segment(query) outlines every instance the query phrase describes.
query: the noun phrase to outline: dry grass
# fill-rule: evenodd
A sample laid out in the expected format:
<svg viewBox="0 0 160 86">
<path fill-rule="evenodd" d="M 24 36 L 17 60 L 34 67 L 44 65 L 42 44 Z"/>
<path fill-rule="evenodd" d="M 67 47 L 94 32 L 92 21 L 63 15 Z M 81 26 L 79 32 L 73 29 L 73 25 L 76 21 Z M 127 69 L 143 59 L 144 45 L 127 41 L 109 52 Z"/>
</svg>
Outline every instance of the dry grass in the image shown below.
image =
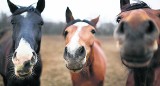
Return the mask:
<svg viewBox="0 0 160 86">
<path fill-rule="evenodd" d="M 43 70 L 41 80 L 41 86 L 71 86 L 71 83 L 69 71 L 66 69 L 63 58 L 64 41 L 63 37 L 59 36 L 43 36 L 41 50 L 43 65 Z M 110 37 L 97 37 L 101 40 L 102 46 L 103 49 L 106 54 L 107 58 L 107 70 L 105 82 L 105 86 L 125 86 L 126 79 L 128 71 L 127 73 L 127 70 L 123 65 L 120 60 L 120 58 L 118 54 L 118 51 L 115 46 L 115 41 Z M 0 84 L 0 86 L 4 86 L 2 85 Z"/>
</svg>

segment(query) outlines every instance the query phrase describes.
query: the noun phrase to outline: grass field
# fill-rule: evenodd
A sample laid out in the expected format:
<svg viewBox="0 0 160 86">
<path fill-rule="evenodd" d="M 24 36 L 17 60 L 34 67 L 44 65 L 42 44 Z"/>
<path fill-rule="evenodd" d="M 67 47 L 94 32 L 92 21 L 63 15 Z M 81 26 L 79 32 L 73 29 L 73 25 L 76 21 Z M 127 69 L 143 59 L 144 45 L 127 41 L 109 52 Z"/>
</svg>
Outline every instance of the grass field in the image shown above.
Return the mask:
<svg viewBox="0 0 160 86">
<path fill-rule="evenodd" d="M 43 36 L 41 48 L 42 59 L 43 63 L 43 70 L 41 80 L 41 86 L 72 86 L 69 72 L 66 68 L 64 63 L 63 54 L 64 44 L 64 40 L 62 36 Z M 102 47 L 107 57 L 107 72 L 105 78 L 105 85 L 103 86 L 125 86 L 126 78 L 127 78 L 128 70 L 126 69 L 125 68 L 121 62 L 120 59 L 118 52 L 117 48 L 116 50 L 115 42 L 112 37 L 98 37 L 98 38 L 101 42 L 102 43 Z M 1 86 L 3 86 L 2 84 Z"/>
</svg>

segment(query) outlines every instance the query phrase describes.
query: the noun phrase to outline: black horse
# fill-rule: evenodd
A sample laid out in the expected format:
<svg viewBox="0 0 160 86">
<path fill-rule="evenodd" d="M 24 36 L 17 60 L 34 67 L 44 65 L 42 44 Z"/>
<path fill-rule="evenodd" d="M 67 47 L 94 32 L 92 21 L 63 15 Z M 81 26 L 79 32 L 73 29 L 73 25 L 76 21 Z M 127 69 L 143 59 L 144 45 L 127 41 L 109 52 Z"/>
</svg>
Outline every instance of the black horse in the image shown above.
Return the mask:
<svg viewBox="0 0 160 86">
<path fill-rule="evenodd" d="M 4 34 L 0 41 L 0 73 L 3 77 L 4 85 L 7 86 L 40 86 L 40 79 L 42 68 L 42 64 L 40 56 L 41 34 L 42 35 L 41 27 L 43 24 L 43 20 L 41 16 L 41 13 L 44 9 L 45 5 L 45 1 L 43 0 L 39 0 L 37 4 L 37 7 L 35 8 L 31 6 L 27 7 L 18 7 L 8 0 L 7 0 L 9 8 L 12 13 L 11 19 L 11 23 L 13 27 L 12 31 L 12 35 L 8 36 L 7 34 Z"/>
</svg>

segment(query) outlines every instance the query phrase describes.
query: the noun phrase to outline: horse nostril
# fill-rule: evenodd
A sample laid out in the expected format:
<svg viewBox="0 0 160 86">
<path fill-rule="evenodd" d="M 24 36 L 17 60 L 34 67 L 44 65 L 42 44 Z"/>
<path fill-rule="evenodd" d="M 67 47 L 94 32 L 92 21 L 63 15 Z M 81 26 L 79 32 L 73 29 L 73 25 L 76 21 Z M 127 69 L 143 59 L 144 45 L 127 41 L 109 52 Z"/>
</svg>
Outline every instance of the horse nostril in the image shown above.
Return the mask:
<svg viewBox="0 0 160 86">
<path fill-rule="evenodd" d="M 14 64 L 18 64 L 19 63 L 19 59 L 16 58 L 16 56 L 17 52 L 14 52 L 12 58 L 13 65 Z"/>
<path fill-rule="evenodd" d="M 155 24 L 150 20 L 149 20 L 144 23 L 145 25 L 143 27 L 145 26 L 146 29 L 145 30 L 147 34 L 150 34 L 156 32 L 157 29 L 156 28 Z"/>
<path fill-rule="evenodd" d="M 85 49 L 84 46 L 81 46 L 78 50 L 79 55 L 83 55 L 85 53 Z"/>
<path fill-rule="evenodd" d="M 68 50 L 67 49 L 67 48 L 66 46 L 64 51 L 66 55 Z"/>
<path fill-rule="evenodd" d="M 68 57 L 69 59 L 71 55 L 70 56 L 70 52 L 69 54 L 68 51 L 67 47 L 65 47 L 63 56 L 66 61 Z"/>
<path fill-rule="evenodd" d="M 84 47 L 82 47 L 84 46 L 80 47 L 79 52 L 82 53 L 84 52 Z"/>
<path fill-rule="evenodd" d="M 30 61 L 31 65 L 32 65 L 36 64 L 37 60 L 37 55 L 34 51 L 33 54 L 33 55 Z"/>
<path fill-rule="evenodd" d="M 15 59 L 16 57 L 17 52 L 14 52 L 13 55 L 12 59 Z"/>
<path fill-rule="evenodd" d="M 66 46 L 65 48 L 64 51 L 64 56 L 65 58 L 68 54 L 67 55 L 68 51 Z"/>
<path fill-rule="evenodd" d="M 24 68 L 29 68 L 31 66 L 30 61 L 26 61 L 24 64 Z"/>
</svg>

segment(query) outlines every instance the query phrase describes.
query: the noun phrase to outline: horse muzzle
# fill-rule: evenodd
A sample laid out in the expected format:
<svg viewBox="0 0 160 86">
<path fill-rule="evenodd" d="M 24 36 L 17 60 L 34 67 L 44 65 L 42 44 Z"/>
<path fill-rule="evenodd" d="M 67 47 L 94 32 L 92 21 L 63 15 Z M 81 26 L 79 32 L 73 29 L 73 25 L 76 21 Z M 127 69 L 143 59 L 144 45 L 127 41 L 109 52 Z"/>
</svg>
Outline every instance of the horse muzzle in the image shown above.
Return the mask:
<svg viewBox="0 0 160 86">
<path fill-rule="evenodd" d="M 13 55 L 12 60 L 14 67 L 16 77 L 17 76 L 21 78 L 23 78 L 31 75 L 33 71 L 33 67 L 36 65 L 37 61 L 37 54 L 33 52 L 32 57 L 30 59 L 23 57 L 16 58 L 18 57 L 16 53 L 16 51 Z"/>
<path fill-rule="evenodd" d="M 19 66 L 15 66 L 15 75 L 21 78 L 23 78 L 31 75 L 32 73 L 33 65 L 30 64 L 30 62 L 27 62 L 23 65 Z"/>
<path fill-rule="evenodd" d="M 68 50 L 67 46 L 64 51 L 64 58 L 66 63 L 66 67 L 70 70 L 74 72 L 80 71 L 83 67 L 83 66 L 86 62 L 86 51 L 84 47 L 82 46 L 78 48 L 77 48 L 74 53 L 72 52 L 69 51 L 71 50 Z"/>
<path fill-rule="evenodd" d="M 121 54 L 122 63 L 126 66 L 130 68 L 137 68 L 148 67 L 146 66 L 150 65 L 153 55 L 154 54 L 149 54 L 142 56 L 140 56 L 136 55 L 138 56 L 134 55 L 132 56 L 131 54 L 130 56 L 128 55 L 129 56 L 123 55 Z"/>
<path fill-rule="evenodd" d="M 15 75 L 21 78 L 26 77 L 32 74 L 32 70 L 31 72 L 32 68 L 27 68 L 21 67 L 23 68 L 17 69 L 16 68 Z"/>
<path fill-rule="evenodd" d="M 70 63 L 66 64 L 66 67 L 72 72 L 78 72 L 82 70 L 83 68 L 83 64 L 81 63 L 75 62 Z"/>
</svg>

